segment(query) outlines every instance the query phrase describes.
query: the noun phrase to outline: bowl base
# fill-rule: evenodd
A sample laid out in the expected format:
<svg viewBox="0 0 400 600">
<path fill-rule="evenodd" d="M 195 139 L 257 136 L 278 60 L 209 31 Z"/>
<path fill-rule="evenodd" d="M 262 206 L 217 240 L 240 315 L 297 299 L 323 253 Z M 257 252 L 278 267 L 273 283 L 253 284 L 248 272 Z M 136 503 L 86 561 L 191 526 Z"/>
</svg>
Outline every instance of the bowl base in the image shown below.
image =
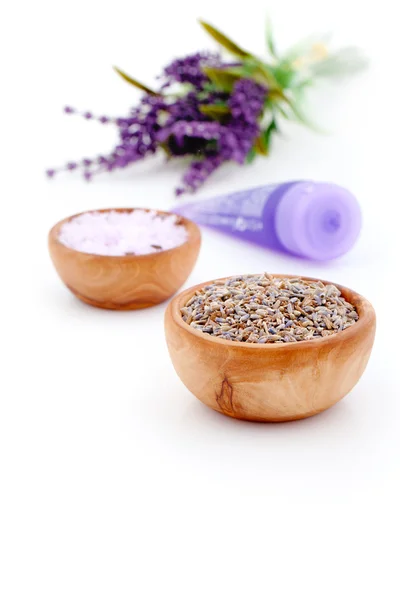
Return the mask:
<svg viewBox="0 0 400 600">
<path fill-rule="evenodd" d="M 100 301 L 84 296 L 73 289 L 71 287 L 67 286 L 70 291 L 81 301 L 85 303 L 94 307 L 103 309 L 107 310 L 124 311 L 137 310 L 151 307 L 161 303 L 169 298 L 161 299 L 158 301 L 134 301 L 134 300 L 122 303 L 120 303 L 109 301 Z"/>
<path fill-rule="evenodd" d="M 250 422 L 265 423 L 276 423 L 289 422 L 301 420 L 309 418 L 317 415 L 325 411 L 330 409 L 335 403 L 333 405 L 306 413 L 298 415 L 287 415 L 279 417 L 261 417 L 241 415 L 234 414 L 225 412 L 216 408 L 210 406 L 206 404 L 207 407 L 225 416 L 238 420 Z"/>
</svg>

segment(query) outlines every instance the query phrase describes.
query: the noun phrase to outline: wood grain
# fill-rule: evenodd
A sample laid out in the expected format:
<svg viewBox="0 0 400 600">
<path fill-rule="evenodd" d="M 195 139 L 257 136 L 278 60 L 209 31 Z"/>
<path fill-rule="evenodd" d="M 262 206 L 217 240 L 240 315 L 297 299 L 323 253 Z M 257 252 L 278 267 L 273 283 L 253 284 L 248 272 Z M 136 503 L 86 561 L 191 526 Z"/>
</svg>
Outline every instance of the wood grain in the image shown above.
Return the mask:
<svg viewBox="0 0 400 600">
<path fill-rule="evenodd" d="M 172 296 L 183 284 L 194 267 L 200 249 L 201 237 L 198 227 L 192 222 L 182 217 L 178 217 L 189 233 L 188 240 L 180 246 L 168 250 L 142 256 L 103 256 L 83 253 L 65 246 L 58 240 L 61 225 L 74 217 L 70 217 L 58 223 L 50 230 L 48 239 L 50 256 L 58 274 L 69 290 L 81 300 L 95 307 L 118 310 L 130 310 L 143 308 L 159 304 Z M 121 212 L 130 212 L 135 209 L 105 209 L 99 212 L 114 210 Z M 156 211 L 161 215 L 172 214 L 162 211 Z"/>
<path fill-rule="evenodd" d="M 196 290 L 210 283 L 206 282 L 179 293 L 168 305 L 165 316 L 165 329 L 168 348 L 175 370 L 187 388 L 201 401 L 215 410 L 238 419 L 257 421 L 285 421 L 305 418 L 316 414 L 328 408 L 347 395 L 358 381 L 366 367 L 374 341 L 376 322 L 374 309 L 367 300 L 352 290 L 336 284 L 345 298 L 357 308 L 359 319 L 356 324 L 337 334 L 327 337 L 309 341 L 278 344 L 253 344 L 224 340 L 201 332 L 192 328 L 183 321 L 179 310 Z M 295 277 L 286 275 L 276 275 L 280 277 Z M 313 280 L 309 276 L 301 279 Z"/>
</svg>

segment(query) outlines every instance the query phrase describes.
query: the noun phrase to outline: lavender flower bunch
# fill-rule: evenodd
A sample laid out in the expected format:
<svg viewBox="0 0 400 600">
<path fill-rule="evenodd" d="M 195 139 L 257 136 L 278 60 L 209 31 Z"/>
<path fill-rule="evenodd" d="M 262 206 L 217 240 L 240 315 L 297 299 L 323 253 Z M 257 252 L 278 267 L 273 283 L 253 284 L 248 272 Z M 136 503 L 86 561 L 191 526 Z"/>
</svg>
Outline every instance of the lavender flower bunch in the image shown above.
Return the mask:
<svg viewBox="0 0 400 600">
<path fill-rule="evenodd" d="M 161 150 L 170 158 L 189 157 L 193 159 L 183 176 L 182 183 L 176 190 L 177 194 L 196 191 L 219 166 L 228 161 L 233 161 L 240 165 L 252 162 L 257 155 L 265 155 L 269 153 L 272 136 L 277 132 L 280 118 L 295 120 L 308 125 L 308 119 L 304 116 L 300 100 L 302 93 L 318 77 L 346 74 L 357 70 L 366 63 L 354 48 L 347 48 L 335 54 L 329 54 L 324 46 L 311 40 L 298 44 L 282 56 L 277 54 L 270 27 L 267 27 L 267 45 L 271 60 L 266 62 L 243 49 L 211 25 L 201 21 L 201 25 L 222 47 L 235 57 L 235 62 L 224 62 L 220 54 L 201 52 L 177 59 L 163 69 L 158 89 L 151 89 L 115 67 L 116 72 L 128 83 L 141 90 L 143 95 L 137 106 L 126 117 L 112 118 L 105 116 L 96 117 L 90 112 L 80 113 L 69 106 L 64 109 L 67 114 L 80 114 L 87 119 L 97 119 L 100 123 L 115 125 L 118 133 L 118 142 L 111 154 L 69 163 L 61 169 L 49 169 L 46 174 L 51 178 L 60 170 L 81 170 L 85 179 L 90 181 L 97 173 L 123 168 Z"/>
</svg>

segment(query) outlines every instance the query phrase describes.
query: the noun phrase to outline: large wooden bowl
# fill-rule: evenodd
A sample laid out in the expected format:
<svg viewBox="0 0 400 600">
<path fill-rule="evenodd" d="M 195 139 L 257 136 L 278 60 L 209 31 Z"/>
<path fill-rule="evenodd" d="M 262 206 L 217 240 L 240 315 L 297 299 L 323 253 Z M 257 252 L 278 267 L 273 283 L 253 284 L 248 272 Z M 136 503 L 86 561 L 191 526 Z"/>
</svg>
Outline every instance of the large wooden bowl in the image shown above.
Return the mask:
<svg viewBox="0 0 400 600">
<path fill-rule="evenodd" d="M 359 317 L 358 322 L 345 330 L 331 336 L 308 341 L 277 344 L 259 344 L 224 340 L 199 331 L 186 324 L 180 315 L 180 310 L 195 291 L 212 282 L 207 282 L 183 291 L 170 302 L 166 310 L 165 323 L 166 338 L 170 355 L 175 369 L 185 386 L 202 402 L 217 411 L 234 418 L 255 421 L 287 421 L 305 418 L 316 414 L 330 407 L 344 397 L 358 381 L 367 364 L 374 341 L 376 322 L 374 309 L 366 299 L 351 290 L 336 284 L 344 297 L 356 307 Z M 284 275 L 279 277 L 294 277 Z"/>
<path fill-rule="evenodd" d="M 185 243 L 172 249 L 146 255 L 128 256 L 103 256 L 80 252 L 63 245 L 59 240 L 60 227 L 67 221 L 78 215 L 74 215 L 58 223 L 50 230 L 48 239 L 50 256 L 58 274 L 70 291 L 81 300 L 89 304 L 100 308 L 120 310 L 140 309 L 158 304 L 171 297 L 183 284 L 194 267 L 200 249 L 201 237 L 199 229 L 193 222 L 180 216 L 180 221 L 188 230 L 188 238 Z M 124 212 L 136 209 L 105 209 L 98 212 L 107 212 L 111 210 Z M 156 211 L 163 216 L 171 213 Z"/>
</svg>

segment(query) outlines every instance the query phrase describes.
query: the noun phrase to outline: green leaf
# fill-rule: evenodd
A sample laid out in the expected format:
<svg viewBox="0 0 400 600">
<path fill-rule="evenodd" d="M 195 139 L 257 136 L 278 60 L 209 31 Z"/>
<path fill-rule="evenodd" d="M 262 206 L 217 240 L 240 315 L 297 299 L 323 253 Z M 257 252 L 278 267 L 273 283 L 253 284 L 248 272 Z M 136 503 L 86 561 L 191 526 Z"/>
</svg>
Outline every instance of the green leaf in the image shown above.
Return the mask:
<svg viewBox="0 0 400 600">
<path fill-rule="evenodd" d="M 230 110 L 228 106 L 224 104 L 200 104 L 199 107 L 200 112 L 205 115 L 215 120 L 221 121 L 227 118 L 230 114 Z"/>
<path fill-rule="evenodd" d="M 273 73 L 279 85 L 284 89 L 292 87 L 295 81 L 298 77 L 298 74 L 296 70 L 292 68 L 290 63 L 285 62 L 281 62 L 278 66 L 273 69 Z"/>
<path fill-rule="evenodd" d="M 292 91 L 291 95 L 292 101 L 299 109 L 300 110 L 304 110 L 301 108 L 305 105 L 306 95 L 307 95 L 306 88 L 305 86 L 296 86 Z"/>
<path fill-rule="evenodd" d="M 115 66 L 113 68 L 125 81 L 144 92 L 150 95 L 160 95 L 159 93 L 153 90 L 144 84 L 134 79 Z"/>
<path fill-rule="evenodd" d="M 265 143 L 264 139 L 263 134 L 261 134 L 255 140 L 253 148 L 256 153 L 262 155 L 266 156 L 268 153 L 268 149 Z"/>
<path fill-rule="evenodd" d="M 253 148 L 255 151 L 257 153 L 265 156 L 269 154 L 271 139 L 273 133 L 278 130 L 275 118 L 273 118 L 267 128 L 261 132 L 260 136 L 256 139 Z"/>
<path fill-rule="evenodd" d="M 203 99 L 208 98 L 209 93 L 213 93 L 219 91 L 217 87 L 214 83 L 210 81 L 205 81 L 207 82 L 204 82 L 202 87 L 202 91 L 198 92 L 198 97 L 201 99 L 199 100 Z"/>
<path fill-rule="evenodd" d="M 274 39 L 272 31 L 272 26 L 271 21 L 268 17 L 266 25 L 266 39 L 267 47 L 272 57 L 276 58 L 277 59 L 278 58 Z"/>
<path fill-rule="evenodd" d="M 304 79 L 300 79 L 293 90 L 294 93 L 297 90 L 301 92 L 304 92 L 306 88 L 312 87 L 315 83 L 315 81 L 311 78 L 308 78 Z"/>
<path fill-rule="evenodd" d="M 276 107 L 279 112 L 286 120 L 290 120 L 291 118 L 287 111 L 280 105 L 276 105 Z"/>
<path fill-rule="evenodd" d="M 294 102 L 289 100 L 288 103 L 293 114 L 296 120 L 300 123 L 312 129 L 314 129 L 315 126 L 311 122 L 300 107 Z"/>
<path fill-rule="evenodd" d="M 158 146 L 164 151 L 168 158 L 170 158 L 174 155 L 173 154 L 167 142 L 162 142 L 164 143 L 158 143 Z"/>
<path fill-rule="evenodd" d="M 234 85 L 241 77 L 240 73 L 234 72 L 233 70 L 212 68 L 210 67 L 203 67 L 203 71 L 212 82 L 222 90 L 228 92 L 232 91 Z"/>
<path fill-rule="evenodd" d="M 245 59 L 243 63 L 242 70 L 244 75 L 253 79 L 262 85 L 266 85 L 271 90 L 281 90 L 281 87 L 278 82 L 274 74 L 272 69 L 266 64 L 257 59 L 250 57 L 252 58 Z"/>
<path fill-rule="evenodd" d="M 327 133 L 313 123 L 300 106 L 299 103 L 289 99 L 285 99 L 290 108 L 293 114 L 294 115 L 290 118 L 295 121 L 301 124 L 316 132 L 322 134 Z"/>
<path fill-rule="evenodd" d="M 329 55 L 324 59 L 315 62 L 310 65 L 309 68 L 313 76 L 320 77 L 341 77 L 353 74 L 362 70 L 368 65 L 368 61 L 360 52 L 357 48 L 352 47 L 348 47 L 342 49 L 335 53 Z"/>
<path fill-rule="evenodd" d="M 221 32 L 211 25 L 206 22 L 199 20 L 199 22 L 209 35 L 215 40 L 222 46 L 231 53 L 242 58 L 251 56 L 251 54 L 245 50 L 239 47 L 236 43 L 231 40 Z"/>
<path fill-rule="evenodd" d="M 257 155 L 267 156 L 269 153 L 272 134 L 278 130 L 277 124 L 274 116 L 272 119 L 267 128 L 261 132 L 259 136 L 255 139 L 254 144 L 248 154 L 246 158 L 246 163 L 249 164 L 253 162 Z"/>
<path fill-rule="evenodd" d="M 263 137 L 264 143 L 267 149 L 267 153 L 269 152 L 272 134 L 278 131 L 277 122 L 276 124 L 275 118 L 273 118 L 270 123 L 266 130 L 263 131 Z"/>
<path fill-rule="evenodd" d="M 257 153 L 254 147 L 248 152 L 248 153 L 246 157 L 246 164 L 251 164 L 255 159 L 257 155 Z"/>
<path fill-rule="evenodd" d="M 267 101 L 269 102 L 276 103 L 283 100 L 285 101 L 287 100 L 286 96 L 281 90 L 277 89 L 272 89 L 274 90 L 268 92 Z"/>
</svg>

